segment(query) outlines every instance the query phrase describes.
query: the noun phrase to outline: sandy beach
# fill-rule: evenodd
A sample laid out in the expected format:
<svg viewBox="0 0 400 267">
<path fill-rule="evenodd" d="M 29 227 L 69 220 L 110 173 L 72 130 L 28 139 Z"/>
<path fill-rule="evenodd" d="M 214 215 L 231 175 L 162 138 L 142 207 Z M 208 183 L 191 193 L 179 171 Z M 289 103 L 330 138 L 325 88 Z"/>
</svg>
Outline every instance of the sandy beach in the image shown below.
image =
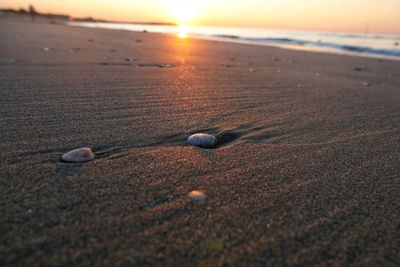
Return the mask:
<svg viewBox="0 0 400 267">
<path fill-rule="evenodd" d="M 170 35 L 84 28 L 0 18 L 0 266 L 359 266 L 398 266 L 400 262 L 400 61 L 287 50 L 279 48 L 179 38 Z M 96 159 L 80 165 L 60 162 L 60 156 L 74 148 L 91 147 Z M 219 143 L 215 150 L 190 147 L 186 141 L 189 134 L 204 132 L 216 135 Z M 203 202 L 192 201 L 187 194 L 193 190 L 201 190 L 208 196 Z"/>
</svg>

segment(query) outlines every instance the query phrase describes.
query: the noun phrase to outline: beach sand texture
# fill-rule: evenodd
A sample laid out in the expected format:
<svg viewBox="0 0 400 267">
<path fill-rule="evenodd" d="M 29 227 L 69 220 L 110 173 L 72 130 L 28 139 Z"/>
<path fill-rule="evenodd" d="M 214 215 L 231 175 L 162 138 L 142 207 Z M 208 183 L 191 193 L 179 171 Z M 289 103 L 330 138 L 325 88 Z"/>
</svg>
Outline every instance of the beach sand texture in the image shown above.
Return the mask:
<svg viewBox="0 0 400 267">
<path fill-rule="evenodd" d="M 178 38 L 167 35 L 81 28 L 20 21 L 2 18 L 0 22 L 0 260 L 1 266 L 190 266 L 277 266 L 314 265 L 399 266 L 400 260 L 400 62 L 396 61 L 285 50 L 277 48 Z M 79 147 L 91 147 L 96 160 L 81 164 L 60 163 L 60 155 Z M 203 149 L 189 146 L 186 142 L 188 136 L 199 131 L 218 136 L 218 149 Z M 208 197 L 203 201 L 192 201 L 187 195 L 193 190 L 202 190 Z"/>
</svg>

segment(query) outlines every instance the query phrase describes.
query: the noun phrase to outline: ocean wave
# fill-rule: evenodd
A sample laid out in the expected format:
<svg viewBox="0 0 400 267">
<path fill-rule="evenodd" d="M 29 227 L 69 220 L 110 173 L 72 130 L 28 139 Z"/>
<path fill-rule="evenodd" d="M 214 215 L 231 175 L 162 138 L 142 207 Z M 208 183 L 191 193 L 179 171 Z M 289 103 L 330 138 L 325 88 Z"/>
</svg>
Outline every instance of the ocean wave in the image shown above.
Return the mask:
<svg viewBox="0 0 400 267">
<path fill-rule="evenodd" d="M 242 40 L 256 42 L 264 42 L 281 44 L 285 45 L 289 45 L 306 46 L 313 47 L 328 48 L 333 49 L 350 52 L 362 53 L 378 55 L 392 56 L 396 57 L 400 57 L 400 49 L 384 49 L 374 48 L 366 46 L 348 45 L 330 42 L 316 41 L 310 41 L 298 39 L 286 38 L 239 38 Z"/>
</svg>

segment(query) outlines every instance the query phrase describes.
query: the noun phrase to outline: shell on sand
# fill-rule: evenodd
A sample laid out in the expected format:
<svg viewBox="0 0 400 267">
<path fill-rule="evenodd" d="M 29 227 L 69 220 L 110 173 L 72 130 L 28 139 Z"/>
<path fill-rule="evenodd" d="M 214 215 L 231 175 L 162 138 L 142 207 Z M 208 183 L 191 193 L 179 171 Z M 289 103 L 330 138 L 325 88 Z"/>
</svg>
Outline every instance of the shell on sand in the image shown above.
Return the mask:
<svg viewBox="0 0 400 267">
<path fill-rule="evenodd" d="M 86 148 L 81 148 L 70 151 L 67 153 L 63 155 L 62 154 L 61 160 L 65 162 L 76 163 L 85 162 L 90 161 L 94 159 L 94 155 L 91 149 L 84 147 Z"/>
<path fill-rule="evenodd" d="M 217 138 L 214 136 L 209 134 L 201 133 L 196 133 L 198 134 L 194 134 L 188 137 L 187 141 L 190 145 L 205 148 L 211 148 L 217 144 Z"/>
<path fill-rule="evenodd" d="M 189 198 L 194 201 L 204 201 L 206 198 L 207 197 L 204 192 L 195 190 L 193 191 L 191 191 L 188 195 Z"/>
</svg>

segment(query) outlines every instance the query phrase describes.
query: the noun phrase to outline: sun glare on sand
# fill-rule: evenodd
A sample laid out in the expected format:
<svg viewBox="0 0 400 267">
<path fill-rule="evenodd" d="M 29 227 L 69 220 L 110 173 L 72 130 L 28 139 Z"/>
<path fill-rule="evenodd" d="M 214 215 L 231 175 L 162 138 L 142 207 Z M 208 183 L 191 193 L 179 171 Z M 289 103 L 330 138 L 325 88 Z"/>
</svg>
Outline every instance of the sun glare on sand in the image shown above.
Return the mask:
<svg viewBox="0 0 400 267">
<path fill-rule="evenodd" d="M 187 24 L 191 22 L 195 19 L 198 14 L 200 8 L 199 1 L 201 0 L 170 0 L 169 5 L 169 9 L 170 15 L 174 22 L 179 24 L 177 37 L 182 38 L 187 38 Z"/>
</svg>

